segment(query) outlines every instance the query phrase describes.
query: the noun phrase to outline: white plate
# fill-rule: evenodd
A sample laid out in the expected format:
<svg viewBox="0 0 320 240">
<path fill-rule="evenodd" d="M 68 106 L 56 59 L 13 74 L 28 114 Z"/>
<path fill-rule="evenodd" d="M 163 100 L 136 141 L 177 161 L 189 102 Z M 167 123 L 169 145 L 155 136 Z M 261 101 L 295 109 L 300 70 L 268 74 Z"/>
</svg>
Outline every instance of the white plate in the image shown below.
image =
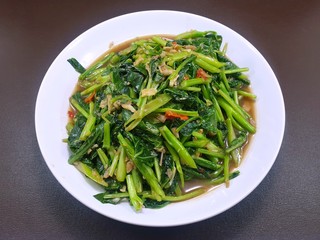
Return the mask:
<svg viewBox="0 0 320 240">
<path fill-rule="evenodd" d="M 195 222 L 212 217 L 232 207 L 253 191 L 266 175 L 272 166 L 279 151 L 283 136 L 285 123 L 285 111 L 282 93 L 275 75 L 267 62 L 254 46 L 233 30 L 217 22 L 207 18 L 188 13 L 172 11 L 144 11 L 125 15 L 108 20 L 86 31 L 69 44 L 56 58 L 46 73 L 38 93 L 35 115 L 36 132 L 40 149 L 49 168 L 61 185 L 78 200 L 95 211 L 111 218 L 128 223 L 147 226 L 176 226 Z M 241 67 L 250 67 L 249 76 L 252 82 L 252 90 L 258 97 L 256 104 L 256 112 L 257 132 L 253 138 L 244 160 L 240 168 L 240 176 L 233 180 L 229 188 L 222 187 L 196 198 L 183 202 L 171 204 L 159 210 L 145 209 L 139 213 L 134 212 L 127 202 L 116 205 L 102 204 L 93 197 L 94 194 L 101 192 L 100 188 L 90 182 L 72 166 L 67 163 L 69 154 L 67 146 L 62 140 L 67 137 L 65 127 L 67 121 L 68 99 L 74 89 L 78 75 L 66 60 L 75 56 L 85 67 L 108 49 L 110 43 L 117 44 L 135 37 L 154 34 L 178 34 L 192 29 L 201 30 L 213 30 L 218 32 L 228 44 L 228 56 Z"/>
</svg>

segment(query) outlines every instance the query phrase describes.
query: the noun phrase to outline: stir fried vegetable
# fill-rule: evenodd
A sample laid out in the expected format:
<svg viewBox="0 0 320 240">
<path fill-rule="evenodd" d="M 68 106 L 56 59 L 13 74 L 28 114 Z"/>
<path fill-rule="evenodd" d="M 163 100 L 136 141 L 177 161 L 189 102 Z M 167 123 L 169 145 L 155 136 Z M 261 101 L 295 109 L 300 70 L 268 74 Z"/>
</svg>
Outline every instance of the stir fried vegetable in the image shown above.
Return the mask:
<svg viewBox="0 0 320 240">
<path fill-rule="evenodd" d="M 67 143 L 72 153 L 68 161 L 86 176 L 102 186 L 105 191 L 95 196 L 100 202 L 116 204 L 123 199 L 128 199 L 135 210 L 140 211 L 143 207 L 156 208 L 162 207 L 171 202 L 182 201 L 201 195 L 207 190 L 204 186 L 191 191 L 186 191 L 185 182 L 203 178 L 204 185 L 212 186 L 224 183 L 228 186 L 230 180 L 239 175 L 239 171 L 234 169 L 241 163 L 242 148 L 246 145 L 250 134 L 254 134 L 256 130 L 251 115 L 241 106 L 242 99 L 255 99 L 255 95 L 247 91 L 250 81 L 243 73 L 248 68 L 240 68 L 225 56 L 225 50 L 220 50 L 223 37 L 212 31 L 189 31 L 171 38 L 156 36 L 134 41 L 127 47 L 119 51 L 110 51 L 86 70 L 74 57 L 68 60 L 75 70 L 80 73 L 77 91 L 70 97 L 70 105 Z"/>
</svg>

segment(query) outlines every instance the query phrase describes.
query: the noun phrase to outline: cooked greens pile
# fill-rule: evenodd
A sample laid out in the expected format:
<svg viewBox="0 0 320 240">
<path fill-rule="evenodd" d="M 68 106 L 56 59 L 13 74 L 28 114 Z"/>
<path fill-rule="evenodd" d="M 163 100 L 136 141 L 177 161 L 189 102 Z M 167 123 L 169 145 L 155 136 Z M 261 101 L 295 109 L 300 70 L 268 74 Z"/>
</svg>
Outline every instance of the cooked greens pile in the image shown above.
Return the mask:
<svg viewBox="0 0 320 240">
<path fill-rule="evenodd" d="M 100 202 L 116 204 L 127 198 L 137 212 L 143 207 L 156 208 L 164 206 L 169 203 L 189 199 L 204 193 L 207 189 L 200 187 L 195 190 L 184 192 L 185 182 L 195 179 L 203 179 L 206 186 L 212 186 L 223 183 L 229 184 L 229 180 L 239 175 L 239 170 L 232 170 L 239 165 L 243 146 L 247 143 L 249 134 L 256 133 L 251 117 L 241 106 L 241 98 L 255 99 L 254 95 L 246 90 L 250 83 L 244 73 L 248 68 L 240 68 L 227 58 L 225 48 L 221 50 L 222 37 L 213 31 L 190 31 L 178 35 L 172 39 L 156 36 L 134 41 L 128 47 L 117 52 L 110 51 L 86 70 L 74 57 L 68 60 L 80 75 L 78 81 L 78 91 L 73 94 L 70 99 L 69 123 L 67 124 L 68 136 L 67 143 L 72 153 L 68 161 L 86 176 L 102 186 L 106 191 L 95 196 Z"/>
</svg>

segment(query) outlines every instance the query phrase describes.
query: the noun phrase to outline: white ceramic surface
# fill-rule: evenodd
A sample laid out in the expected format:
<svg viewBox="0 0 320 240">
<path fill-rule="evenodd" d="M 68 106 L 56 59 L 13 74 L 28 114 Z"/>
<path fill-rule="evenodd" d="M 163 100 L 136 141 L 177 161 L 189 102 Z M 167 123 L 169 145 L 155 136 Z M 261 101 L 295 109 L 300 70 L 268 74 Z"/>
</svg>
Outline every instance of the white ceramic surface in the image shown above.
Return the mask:
<svg viewBox="0 0 320 240">
<path fill-rule="evenodd" d="M 128 223 L 147 226 L 174 226 L 192 223 L 212 217 L 232 207 L 252 192 L 268 173 L 274 162 L 280 148 L 284 133 L 285 119 L 284 103 L 280 87 L 275 75 L 267 62 L 254 46 L 233 30 L 213 20 L 193 14 L 173 11 L 147 11 L 128 14 L 111 19 L 95 26 L 82 34 L 69 44 L 57 57 L 48 70 L 40 87 L 36 104 L 35 119 L 37 139 L 43 156 L 50 170 L 63 187 L 78 200 L 95 211 L 111 218 Z M 240 176 L 233 180 L 229 188 L 222 187 L 196 198 L 183 202 L 171 204 L 161 209 L 145 209 L 137 214 L 127 202 L 116 205 L 102 204 L 92 196 L 102 191 L 100 188 L 89 181 L 67 161 L 69 154 L 67 146 L 62 140 L 67 137 L 65 127 L 67 121 L 68 99 L 74 89 L 78 75 L 68 63 L 67 59 L 74 57 L 85 66 L 87 66 L 109 48 L 110 43 L 118 44 L 133 37 L 155 34 L 178 34 L 192 29 L 201 30 L 213 30 L 223 36 L 223 40 L 228 43 L 227 55 L 241 67 L 249 67 L 249 77 L 252 83 L 252 90 L 258 97 L 256 103 L 256 114 L 257 132 L 253 138 L 244 160 L 240 167 Z"/>
</svg>

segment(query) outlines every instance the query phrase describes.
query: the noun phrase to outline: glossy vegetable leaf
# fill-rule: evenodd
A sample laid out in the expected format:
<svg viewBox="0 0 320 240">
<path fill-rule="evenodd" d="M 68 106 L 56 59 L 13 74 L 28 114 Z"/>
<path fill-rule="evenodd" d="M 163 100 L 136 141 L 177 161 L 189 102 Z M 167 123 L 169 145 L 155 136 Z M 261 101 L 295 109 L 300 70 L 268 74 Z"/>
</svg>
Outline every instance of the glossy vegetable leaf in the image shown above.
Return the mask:
<svg viewBox="0 0 320 240">
<path fill-rule="evenodd" d="M 94 196 L 98 200 L 103 203 L 117 204 L 124 200 L 128 201 L 136 211 L 143 211 L 143 207 L 152 208 L 164 207 L 171 202 L 183 201 L 200 195 L 206 191 L 207 185 L 190 192 L 184 193 L 185 182 L 194 179 L 201 179 L 214 185 L 224 183 L 228 186 L 230 181 L 238 172 L 231 173 L 229 165 L 236 161 L 235 156 L 246 143 L 250 133 L 255 133 L 256 130 L 250 115 L 242 108 L 240 98 L 248 97 L 255 99 L 254 95 L 246 92 L 250 82 L 243 72 L 249 70 L 243 66 L 239 67 L 227 57 L 225 49 L 221 50 L 222 37 L 213 31 L 201 31 L 194 30 L 177 35 L 172 39 L 156 36 L 136 40 L 124 49 L 117 52 L 110 51 L 85 70 L 76 59 L 68 59 L 73 67 L 80 73 L 77 92 L 70 97 L 71 107 L 67 143 L 72 153 L 68 162 L 74 165 L 89 178 L 104 187 L 105 192 Z"/>
</svg>

